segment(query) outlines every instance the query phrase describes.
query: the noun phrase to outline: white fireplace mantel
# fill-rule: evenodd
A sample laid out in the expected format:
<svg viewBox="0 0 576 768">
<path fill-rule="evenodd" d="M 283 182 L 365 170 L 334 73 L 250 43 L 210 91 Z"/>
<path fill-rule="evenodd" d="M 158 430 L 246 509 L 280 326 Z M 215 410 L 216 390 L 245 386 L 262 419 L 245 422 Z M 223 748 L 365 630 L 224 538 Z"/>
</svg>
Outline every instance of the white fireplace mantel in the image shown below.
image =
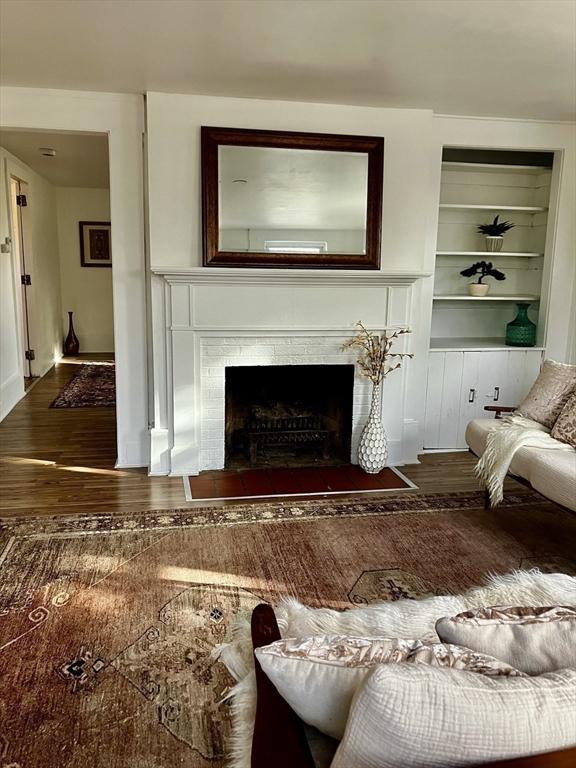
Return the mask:
<svg viewBox="0 0 576 768">
<path fill-rule="evenodd" d="M 342 344 L 353 333 L 356 321 L 361 320 L 371 330 L 411 326 L 419 303 L 418 285 L 430 273 L 341 270 L 202 268 L 185 269 L 164 267 L 152 269 L 153 360 L 155 401 L 151 440 L 151 474 L 187 475 L 224 466 L 225 374 L 226 366 L 273 365 L 349 364 L 355 361 L 354 351 L 342 352 Z M 418 437 L 418 418 L 407 405 L 409 363 L 386 381 L 383 396 L 383 418 L 389 436 L 392 464 L 415 460 Z M 367 380 L 355 376 L 353 415 L 353 461 L 360 432 L 368 412 L 370 389 Z M 413 337 L 403 337 L 401 351 L 412 351 Z"/>
<path fill-rule="evenodd" d="M 349 270 L 249 268 L 210 267 L 196 268 L 162 267 L 152 267 L 153 274 L 162 277 L 169 283 L 187 283 L 204 284 L 209 283 L 224 284 L 275 285 L 408 285 L 421 278 L 432 276 L 432 272 L 408 271 Z"/>
</svg>

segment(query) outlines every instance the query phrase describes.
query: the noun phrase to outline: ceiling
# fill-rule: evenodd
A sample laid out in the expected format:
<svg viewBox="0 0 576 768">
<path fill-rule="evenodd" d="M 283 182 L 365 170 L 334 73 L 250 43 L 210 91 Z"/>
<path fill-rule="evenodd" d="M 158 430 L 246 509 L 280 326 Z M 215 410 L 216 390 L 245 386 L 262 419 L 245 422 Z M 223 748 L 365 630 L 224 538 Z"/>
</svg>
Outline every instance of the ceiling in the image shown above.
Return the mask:
<svg viewBox="0 0 576 768">
<path fill-rule="evenodd" d="M 100 134 L 57 133 L 42 131 L 28 131 L 0 129 L 0 145 L 17 157 L 56 186 L 68 187 L 109 188 L 108 140 L 106 135 Z M 55 157 L 45 157 L 37 151 L 41 148 L 54 148 L 57 153 Z"/>
<path fill-rule="evenodd" d="M 575 119 L 576 63 L 576 0 L 113 0 L 2 0 L 0 7 L 0 70 L 5 85 L 131 92 L 159 91 L 381 106 L 428 108 L 440 113 L 564 120 Z"/>
<path fill-rule="evenodd" d="M 220 225 L 222 229 L 288 229 L 361 230 L 365 229 L 367 192 L 368 164 L 367 154 L 274 148 L 224 146 L 219 148 L 220 188 Z"/>
</svg>

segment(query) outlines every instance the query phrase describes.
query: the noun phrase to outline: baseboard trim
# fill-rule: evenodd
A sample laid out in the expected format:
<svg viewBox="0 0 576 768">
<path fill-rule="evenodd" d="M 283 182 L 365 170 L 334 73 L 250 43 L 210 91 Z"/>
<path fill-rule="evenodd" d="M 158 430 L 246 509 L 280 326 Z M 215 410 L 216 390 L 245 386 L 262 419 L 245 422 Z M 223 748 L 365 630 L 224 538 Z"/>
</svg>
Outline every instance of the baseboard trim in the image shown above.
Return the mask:
<svg viewBox="0 0 576 768">
<path fill-rule="evenodd" d="M 3 421 L 9 414 L 21 399 L 25 396 L 24 381 L 19 371 L 15 371 L 0 387 L 0 421 Z"/>
<path fill-rule="evenodd" d="M 115 464 L 116 469 L 144 468 L 148 468 L 149 447 L 147 437 L 141 441 L 118 441 L 119 455 Z"/>
</svg>

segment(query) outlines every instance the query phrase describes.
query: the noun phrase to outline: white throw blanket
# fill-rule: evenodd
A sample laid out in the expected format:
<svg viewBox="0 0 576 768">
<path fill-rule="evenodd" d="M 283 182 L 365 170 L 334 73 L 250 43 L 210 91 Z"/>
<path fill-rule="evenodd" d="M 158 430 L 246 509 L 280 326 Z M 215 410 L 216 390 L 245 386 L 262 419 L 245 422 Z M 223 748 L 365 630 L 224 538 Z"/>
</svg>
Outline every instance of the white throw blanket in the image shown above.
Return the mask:
<svg viewBox="0 0 576 768">
<path fill-rule="evenodd" d="M 573 450 L 572 447 L 551 437 L 547 428 L 534 421 L 515 415 L 510 415 L 496 422 L 494 427 L 488 434 L 484 453 L 476 465 L 475 472 L 489 493 L 491 508 L 502 502 L 503 497 L 503 483 L 515 453 L 522 447 L 530 447 L 545 450 Z"/>
</svg>

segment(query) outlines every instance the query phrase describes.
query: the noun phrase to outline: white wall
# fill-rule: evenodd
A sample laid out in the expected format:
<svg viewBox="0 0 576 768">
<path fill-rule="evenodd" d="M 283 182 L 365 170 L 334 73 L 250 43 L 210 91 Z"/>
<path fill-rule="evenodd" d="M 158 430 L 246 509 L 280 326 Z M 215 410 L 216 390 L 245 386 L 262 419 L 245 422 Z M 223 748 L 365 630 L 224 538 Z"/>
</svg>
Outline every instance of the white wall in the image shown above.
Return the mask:
<svg viewBox="0 0 576 768">
<path fill-rule="evenodd" d="M 384 109 L 320 104 L 151 93 L 147 95 L 147 147 L 150 259 L 152 266 L 193 268 L 201 265 L 200 125 L 211 125 L 373 135 L 385 137 L 383 222 L 382 233 L 382 271 L 391 275 L 407 272 L 418 273 L 424 278 L 414 283 L 414 299 L 411 307 L 412 349 L 416 354 L 407 386 L 407 414 L 416 421 L 424 402 L 426 360 L 431 313 L 432 279 L 425 276 L 433 271 L 440 183 L 441 145 L 551 149 L 561 151 L 560 204 L 554 230 L 556 258 L 549 287 L 549 337 L 551 354 L 560 360 L 568 357 L 570 304 L 575 271 L 573 210 L 575 181 L 574 126 L 562 124 L 434 116 L 430 110 Z M 106 132 L 109 136 L 111 175 L 111 204 L 115 330 L 118 397 L 118 448 L 120 465 L 144 465 L 147 461 L 146 324 L 143 228 L 141 135 L 143 126 L 143 108 L 141 97 L 64 91 L 5 88 L 0 90 L 1 124 L 10 127 Z M 165 335 L 162 288 L 159 282 L 153 290 L 152 327 L 155 340 Z M 154 401 L 156 414 L 164 408 L 157 379 L 165 352 L 155 344 Z"/>
<path fill-rule="evenodd" d="M 57 192 L 57 207 L 62 307 L 62 329 L 65 336 L 68 325 L 68 311 L 73 311 L 74 326 L 80 342 L 81 352 L 112 352 L 114 348 L 114 333 L 112 289 L 112 269 L 105 268 L 82 267 L 80 257 L 79 221 L 110 221 L 110 197 L 108 189 L 58 187 Z"/>
<path fill-rule="evenodd" d="M 56 189 L 48 181 L 5 150 L 0 149 L 0 157 L 2 168 L 2 195 L 5 201 L 0 219 L 0 241 L 7 237 L 13 237 L 9 215 L 10 209 L 10 178 L 15 177 L 28 184 L 27 193 L 28 205 L 22 214 L 27 217 L 26 268 L 32 279 L 32 284 L 28 291 L 28 313 L 31 345 L 35 353 L 35 359 L 32 363 L 32 373 L 36 376 L 43 376 L 60 356 L 62 342 L 61 329 L 61 307 L 56 214 Z M 0 332 L 2 344 L 2 391 L 6 390 L 1 409 L 2 418 L 23 395 L 22 380 L 24 373 L 21 357 L 23 347 L 19 324 L 21 310 L 18 255 L 14 247 L 12 254 L 1 254 L 2 284 L 2 318 Z"/>
<path fill-rule="evenodd" d="M 147 97 L 147 146 L 150 261 L 152 268 L 196 268 L 202 264 L 201 235 L 200 131 L 201 125 L 385 136 L 381 271 L 392 276 L 407 273 L 418 276 L 432 273 L 434 260 L 436 208 L 439 189 L 436 172 L 440 158 L 434 154 L 431 130 L 433 116 L 430 110 L 385 109 L 291 102 L 149 93 Z M 152 434 L 152 470 L 159 473 L 166 471 L 169 452 L 171 412 L 167 397 L 165 368 L 171 353 L 165 346 L 165 315 L 163 287 L 156 281 L 152 291 L 154 418 Z M 413 288 L 409 322 L 416 331 L 410 341 L 415 357 L 401 410 L 406 429 L 405 439 L 412 447 L 418 442 L 407 434 L 417 432 L 416 415 L 425 384 L 428 338 L 420 320 L 422 286 L 417 282 Z M 275 308 L 261 309 L 261 322 L 275 323 Z M 350 328 L 359 317 L 350 316 Z"/>
<path fill-rule="evenodd" d="M 202 125 L 384 136 L 384 195 L 382 229 L 382 271 L 425 270 L 434 251 L 427 251 L 430 223 L 434 216 L 437 187 L 436 169 L 439 159 L 433 151 L 432 112 L 428 110 L 384 109 L 295 102 L 147 93 L 149 215 L 150 219 L 150 258 L 152 266 L 196 267 L 202 264 L 201 237 L 200 131 Z"/>
<path fill-rule="evenodd" d="M 202 264 L 201 231 L 200 132 L 201 125 L 372 135 L 385 137 L 384 164 L 381 272 L 391 276 L 410 273 L 421 277 L 414 284 L 410 310 L 411 348 L 416 355 L 410 366 L 405 395 L 405 421 L 422 431 L 431 314 L 440 189 L 441 158 L 443 145 L 495 148 L 553 150 L 560 151 L 559 193 L 561 202 L 553 225 L 556 254 L 552 276 L 542 303 L 549 315 L 548 334 L 550 355 L 560 360 L 569 359 L 569 312 L 576 260 L 574 254 L 574 226 L 571 216 L 574 206 L 574 126 L 566 124 L 437 116 L 427 110 L 386 109 L 307 103 L 152 93 L 147 94 L 149 221 L 150 264 L 160 271 L 195 269 Z M 157 427 L 169 422 L 171 409 L 164 400 L 165 379 L 164 370 L 172 352 L 165 348 L 166 317 L 162 284 L 158 281 L 153 284 L 152 299 L 155 423 Z M 169 449 L 165 434 L 158 444 L 157 456 L 165 456 Z"/>
<path fill-rule="evenodd" d="M 145 283 L 142 138 L 144 123 L 143 98 L 136 95 L 6 87 L 0 89 L 0 125 L 11 128 L 108 133 L 110 162 L 110 192 L 113 263 L 113 295 L 115 326 L 118 466 L 145 466 L 148 462 L 148 421 Z"/>
</svg>

